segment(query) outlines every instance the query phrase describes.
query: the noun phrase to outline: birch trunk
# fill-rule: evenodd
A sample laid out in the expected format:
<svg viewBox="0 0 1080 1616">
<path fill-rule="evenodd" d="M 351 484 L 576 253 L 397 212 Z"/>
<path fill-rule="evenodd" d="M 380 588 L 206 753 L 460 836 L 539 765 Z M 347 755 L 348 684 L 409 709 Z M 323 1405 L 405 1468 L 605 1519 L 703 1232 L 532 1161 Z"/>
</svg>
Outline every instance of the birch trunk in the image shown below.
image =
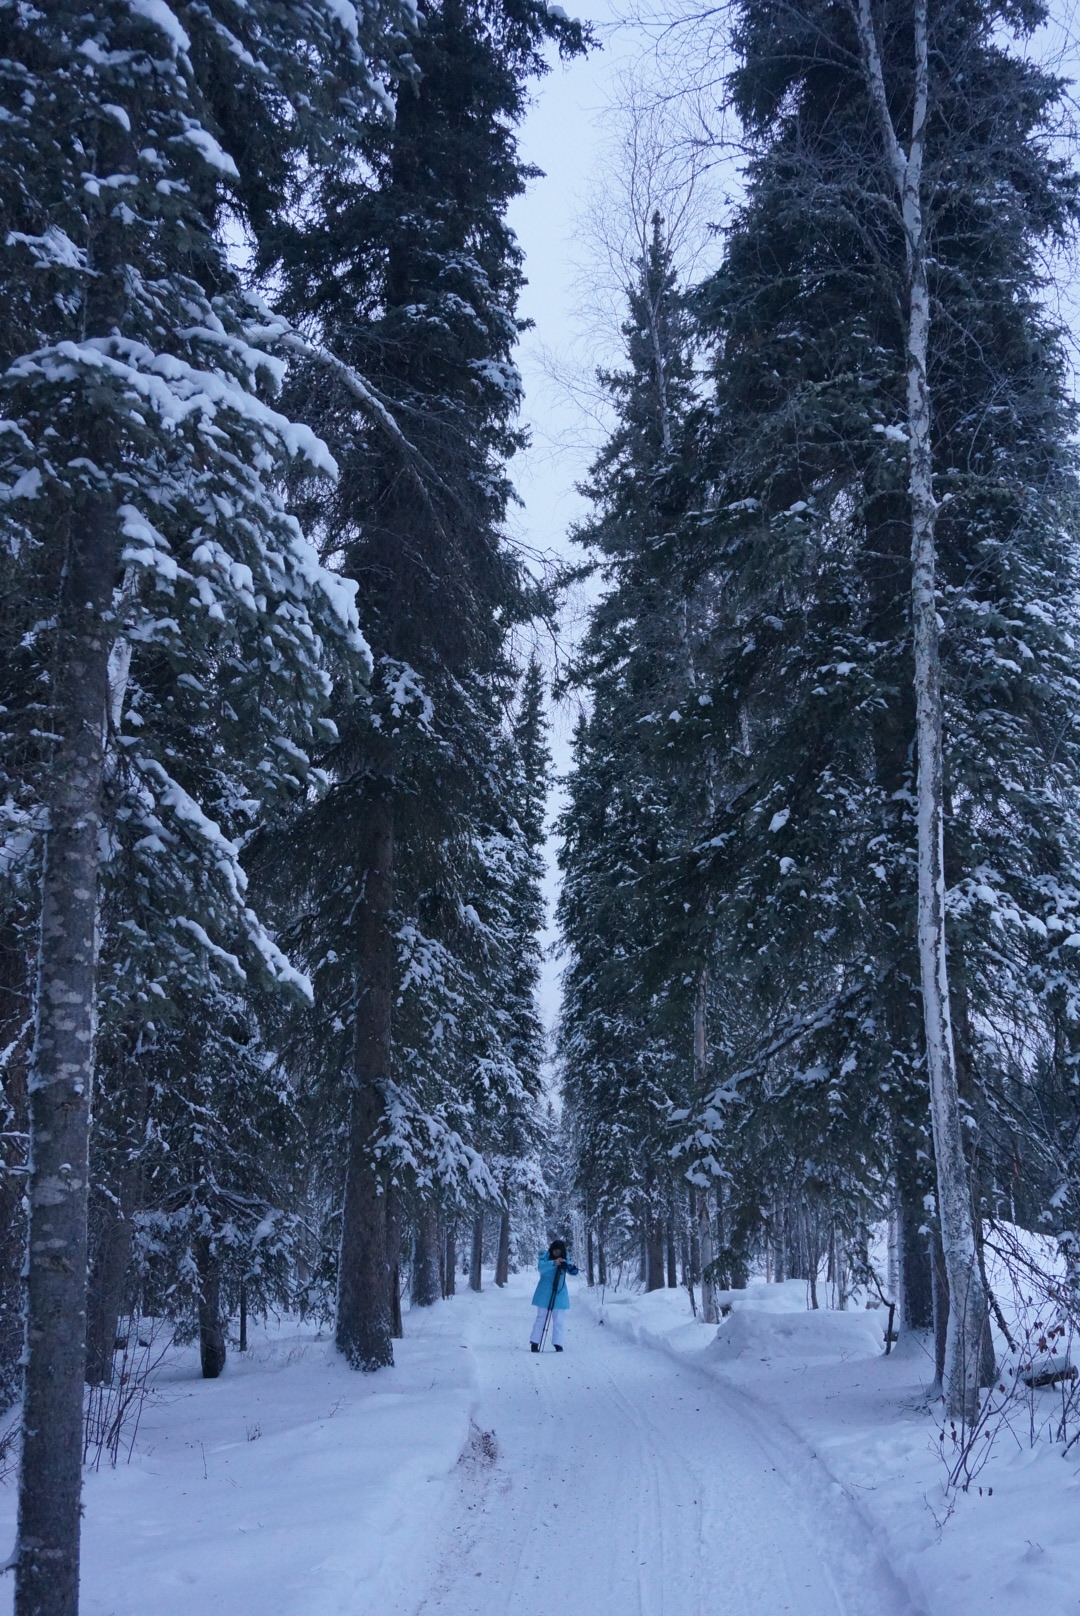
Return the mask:
<svg viewBox="0 0 1080 1616">
<path fill-rule="evenodd" d="M 346 1179 L 340 1254 L 336 1343 L 351 1366 L 368 1372 L 393 1365 L 389 1264 L 387 1238 L 386 1201 L 376 1151 L 384 1118 L 384 1094 L 390 1075 L 392 992 L 394 945 L 389 926 L 393 895 L 394 831 L 391 806 L 382 796 L 372 799 L 369 824 L 369 845 L 357 948 L 358 985 L 354 1031 L 354 1065 L 347 1149 Z"/>
<path fill-rule="evenodd" d="M 6 1407 L 13 1403 L 22 1390 L 24 1333 L 24 1268 L 26 1248 L 24 1177 L 28 1131 L 28 1089 L 32 1052 L 33 1029 L 31 1011 L 33 987 L 33 962 L 28 956 L 27 942 L 13 926 L 0 932 L 0 1040 L 7 1052 L 2 1081 L 7 1123 L 6 1137 L 0 1139 L 0 1399 Z"/>
<path fill-rule="evenodd" d="M 878 117 L 902 215 L 906 258 L 907 326 L 906 336 L 909 490 L 912 530 L 912 609 L 916 711 L 918 911 L 918 947 L 938 1192 L 938 1208 L 949 1302 L 943 1389 L 950 1417 L 971 1420 L 978 1408 L 979 1368 L 988 1307 L 977 1259 L 969 1175 L 965 1157 L 950 1010 L 945 920 L 943 809 L 943 725 L 938 614 L 936 602 L 936 500 L 933 487 L 931 427 L 932 413 L 927 364 L 931 316 L 928 282 L 928 258 L 922 187 L 929 97 L 929 53 L 927 0 L 913 0 L 914 94 L 909 148 L 905 154 L 893 123 L 869 0 L 858 0 L 857 18 L 870 94 Z"/>
<path fill-rule="evenodd" d="M 930 1392 L 931 1397 L 941 1396 L 943 1390 L 947 1361 L 949 1316 L 950 1312 L 947 1271 L 939 1232 L 934 1230 L 931 1242 L 932 1313 L 934 1341 L 934 1377 Z"/>
<path fill-rule="evenodd" d="M 888 1225 L 886 1293 L 889 1299 L 897 1305 L 898 1317 L 901 1316 L 900 1251 L 900 1213 L 898 1204 L 894 1203 L 889 1212 Z"/>
<path fill-rule="evenodd" d="M 699 1282 L 701 1273 L 701 1262 L 698 1220 L 698 1193 L 692 1184 L 689 1188 L 688 1203 L 690 1282 L 695 1283 Z"/>
<path fill-rule="evenodd" d="M 20 1475 L 18 1535 L 14 1559 L 16 1616 L 76 1616 L 78 1599 L 86 1312 L 88 1141 L 94 1055 L 98 900 L 98 840 L 101 817 L 110 630 L 108 621 L 117 564 L 116 521 L 112 498 L 95 494 L 74 517 L 59 615 L 52 727 L 60 735 L 44 794 L 47 820 L 37 981 L 35 1041 L 29 1081 L 29 1222 L 26 1298 L 26 1357 L 23 1454 Z"/>
</svg>

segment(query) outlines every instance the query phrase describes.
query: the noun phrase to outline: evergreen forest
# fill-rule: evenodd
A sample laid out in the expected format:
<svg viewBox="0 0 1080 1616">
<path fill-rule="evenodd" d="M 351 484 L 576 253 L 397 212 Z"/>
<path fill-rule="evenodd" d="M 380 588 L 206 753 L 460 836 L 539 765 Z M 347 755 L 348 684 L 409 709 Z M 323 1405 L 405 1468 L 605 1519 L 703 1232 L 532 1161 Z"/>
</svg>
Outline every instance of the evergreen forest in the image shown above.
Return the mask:
<svg viewBox="0 0 1080 1616">
<path fill-rule="evenodd" d="M 752 1279 L 805 1281 L 813 1310 L 873 1291 L 889 1310 L 888 1340 L 927 1333 L 933 1400 L 966 1429 L 999 1376 L 994 1330 L 1007 1331 L 988 1260 L 1037 1235 L 1056 1263 L 1027 1277 L 1068 1328 L 1080 1327 L 1080 483 L 1070 291 L 1080 200 L 1070 83 L 1033 48 L 1055 24 L 1040 0 L 750 0 L 654 20 L 709 65 L 695 91 L 738 137 L 696 131 L 693 160 L 729 163 L 734 194 L 688 274 L 662 197 L 631 223 L 618 365 L 598 368 L 606 424 L 563 557 L 540 566 L 515 538 L 515 457 L 527 448 L 517 355 L 528 266 L 507 215 L 538 174 L 521 151 L 520 128 L 545 76 L 599 49 L 599 30 L 540 0 L 0 0 L 0 1405 L 19 1414 L 16 1616 L 78 1616 L 82 1472 L 93 1420 L 127 1382 L 130 1343 L 151 1336 L 195 1347 L 204 1379 L 226 1376 L 255 1319 L 294 1314 L 325 1330 L 350 1369 L 391 1377 L 414 1311 L 529 1267 L 552 1235 L 569 1236 L 587 1286 L 681 1287 L 709 1324 Z M 549 849 L 557 843 L 562 1007 L 549 1030 L 540 1002 Z M 556 780 L 551 729 L 575 712 L 570 772 Z M 585 592 L 588 622 L 571 634 L 563 605 Z"/>
</svg>

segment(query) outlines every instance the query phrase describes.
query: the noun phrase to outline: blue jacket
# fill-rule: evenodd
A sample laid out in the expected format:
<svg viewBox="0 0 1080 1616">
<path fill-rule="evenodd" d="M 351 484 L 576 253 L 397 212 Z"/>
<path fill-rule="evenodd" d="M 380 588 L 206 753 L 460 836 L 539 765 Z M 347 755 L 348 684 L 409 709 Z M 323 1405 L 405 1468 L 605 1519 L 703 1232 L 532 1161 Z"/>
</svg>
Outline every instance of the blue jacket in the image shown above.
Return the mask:
<svg viewBox="0 0 1080 1616">
<path fill-rule="evenodd" d="M 538 1262 L 540 1277 L 533 1296 L 533 1306 L 540 1308 L 547 1308 L 551 1303 L 553 1285 L 557 1285 L 554 1303 L 554 1309 L 566 1309 L 569 1305 L 568 1290 L 565 1281 L 565 1274 L 577 1275 L 579 1270 L 568 1260 L 556 1281 L 557 1264 L 544 1251 L 539 1254 Z"/>
</svg>

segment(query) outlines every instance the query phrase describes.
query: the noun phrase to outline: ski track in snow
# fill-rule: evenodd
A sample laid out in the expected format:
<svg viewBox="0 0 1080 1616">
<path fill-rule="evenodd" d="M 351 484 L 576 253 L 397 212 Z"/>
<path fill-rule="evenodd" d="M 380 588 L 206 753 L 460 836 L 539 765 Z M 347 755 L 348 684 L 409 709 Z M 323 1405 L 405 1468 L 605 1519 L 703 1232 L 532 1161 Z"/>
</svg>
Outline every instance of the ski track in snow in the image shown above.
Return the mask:
<svg viewBox="0 0 1080 1616">
<path fill-rule="evenodd" d="M 654 1348 L 629 1341 L 579 1299 L 571 1310 L 565 1354 L 528 1352 L 527 1276 L 517 1276 L 503 1292 L 490 1291 L 470 1313 L 467 1335 L 479 1388 L 472 1437 L 458 1466 L 459 1495 L 434 1582 L 421 1603 L 402 1607 L 403 1616 L 714 1616 L 914 1616 L 914 1609 L 885 1562 L 868 1526 L 840 1488 L 816 1473 L 812 1454 L 784 1427 L 770 1428 L 739 1393 Z"/>
</svg>

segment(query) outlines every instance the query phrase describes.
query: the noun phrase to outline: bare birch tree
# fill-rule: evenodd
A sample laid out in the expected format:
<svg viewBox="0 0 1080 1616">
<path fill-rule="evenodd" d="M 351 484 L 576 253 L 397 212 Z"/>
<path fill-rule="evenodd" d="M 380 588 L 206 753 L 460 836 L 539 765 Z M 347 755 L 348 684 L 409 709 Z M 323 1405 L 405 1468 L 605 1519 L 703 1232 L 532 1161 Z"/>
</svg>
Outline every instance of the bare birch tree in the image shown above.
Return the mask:
<svg viewBox="0 0 1080 1616">
<path fill-rule="evenodd" d="M 965 1156 L 950 1005 L 946 929 L 943 816 L 943 719 L 936 581 L 936 501 L 932 465 L 932 400 L 927 367 L 931 320 L 928 274 L 927 214 L 924 186 L 931 86 L 927 0 L 914 0 L 911 120 L 905 139 L 890 104 L 870 0 L 853 0 L 852 9 L 862 53 L 867 92 L 875 114 L 901 216 L 905 257 L 907 410 L 912 574 L 912 617 L 915 670 L 917 768 L 918 946 L 938 1192 L 938 1208 L 949 1290 L 949 1313 L 944 1388 L 949 1415 L 970 1418 L 977 1408 L 981 1346 L 987 1325 L 987 1300 L 977 1255 L 970 1178 Z"/>
</svg>

